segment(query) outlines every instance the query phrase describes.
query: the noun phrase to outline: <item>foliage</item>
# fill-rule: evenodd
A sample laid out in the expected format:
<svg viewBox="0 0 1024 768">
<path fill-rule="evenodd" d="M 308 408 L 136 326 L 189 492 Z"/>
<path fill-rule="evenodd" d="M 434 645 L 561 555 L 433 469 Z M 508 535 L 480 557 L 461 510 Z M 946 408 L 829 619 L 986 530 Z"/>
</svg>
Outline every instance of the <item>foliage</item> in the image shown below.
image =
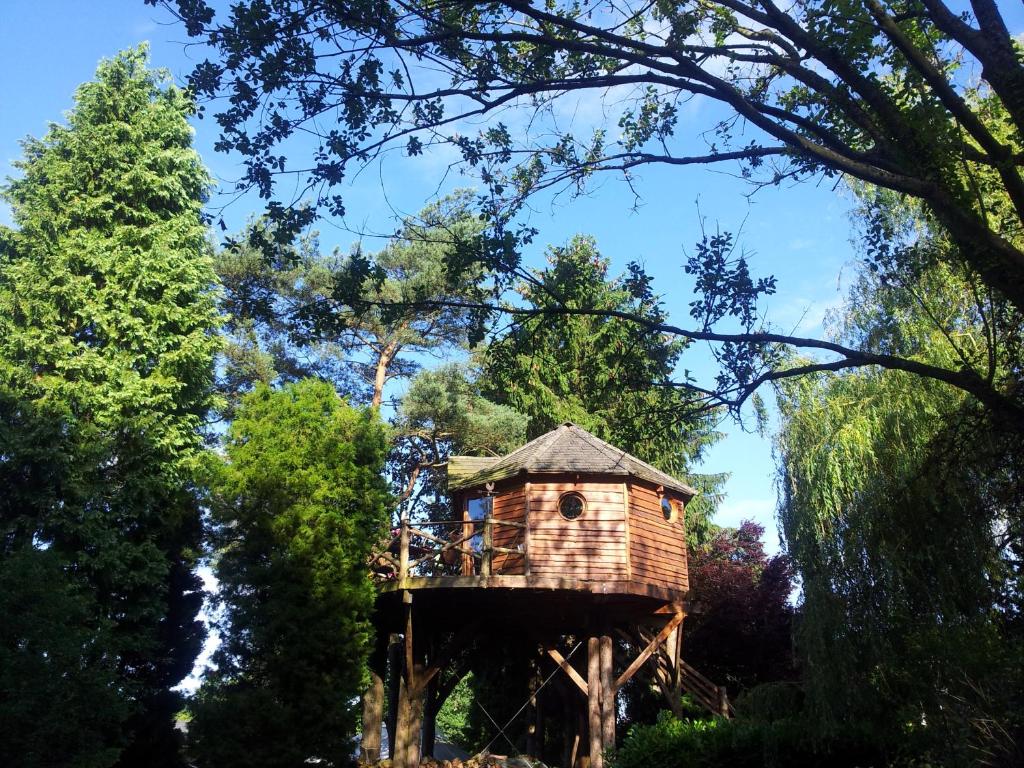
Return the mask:
<svg viewBox="0 0 1024 768">
<path fill-rule="evenodd" d="M 0 661 L 0 689 L 3 703 L 0 721 L 0 763 L 35 768 L 64 764 L 73 768 L 98 768 L 115 764 L 120 752 L 120 721 L 128 715 L 128 706 L 116 693 L 117 670 L 112 657 L 106 651 L 112 644 L 109 621 L 97 626 L 93 601 L 68 575 L 56 551 L 24 547 L 0 557 Z M 60 702 L 60 717 L 54 717 L 54 702 Z"/>
<path fill-rule="evenodd" d="M 297 242 L 277 243 L 271 225 L 265 221 L 250 222 L 242 236 L 229 239 L 216 254 L 215 265 L 222 286 L 221 307 L 225 315 L 223 361 L 220 388 L 233 405 L 257 384 L 277 385 L 312 376 L 332 381 L 338 388 L 368 400 L 369 396 L 347 359 L 351 350 L 343 338 L 309 338 L 301 332 L 299 313 L 330 290 L 335 263 L 321 254 L 316 236 L 301 237 Z"/>
<path fill-rule="evenodd" d="M 219 585 L 221 644 L 193 709 L 194 756 L 201 766 L 296 766 L 316 759 L 340 766 L 349 760 L 357 717 L 355 698 L 361 691 L 372 633 L 370 618 L 375 595 L 364 563 L 386 527 L 389 498 L 381 474 L 386 448 L 384 429 L 373 410 L 349 407 L 328 383 L 306 379 L 274 391 L 262 384 L 245 397 L 228 433 L 224 470 L 218 482 L 212 510 L 218 554 L 214 566 Z"/>
<path fill-rule="evenodd" d="M 0 469 L 5 489 L 0 505 L 0 558 L 19 557 L 55 590 L 50 598 L 9 630 L 25 633 L 15 644 L 54 654 L 37 691 L 69 703 L 61 737 L 36 742 L 35 761 L 107 765 L 120 753 L 122 765 L 174 765 L 179 761 L 173 717 L 181 697 L 171 689 L 186 676 L 201 645 L 204 631 L 196 619 L 201 597 L 193 569 L 199 548 L 201 495 L 196 483 L 207 456 L 201 430 L 212 401 L 212 360 L 216 345 L 215 284 L 200 209 L 210 181 L 191 145 L 191 97 L 168 84 L 168 74 L 146 70 L 147 54 L 141 47 L 100 63 L 96 79 L 79 87 L 66 125 L 52 125 L 43 139 L 26 139 L 19 177 L 3 186 L 2 196 L 11 206 L 15 229 L 0 228 L 0 429 L 3 433 Z M 1 719 L 15 724 L 33 705 L 3 696 Z M 24 654 L 9 673 L 43 674 Z M 117 704 L 90 710 L 80 699 L 91 687 L 98 706 L 116 695 Z M 53 622 L 55 609 L 67 606 L 68 625 Z M 14 580 L 11 588 L 30 589 L 26 580 Z"/>
<path fill-rule="evenodd" d="M 446 742 L 458 745 L 466 745 L 471 743 L 472 734 L 470 718 L 473 708 L 473 687 L 472 672 L 459 681 L 437 714 L 436 722 L 439 734 L 443 734 Z"/>
<path fill-rule="evenodd" d="M 724 765 L 739 768 L 770 768 L 786 766 L 814 768 L 825 765 L 841 768 L 864 768 L 898 764 L 897 758 L 886 756 L 883 746 L 874 741 L 871 735 L 851 726 L 824 745 L 815 743 L 799 718 L 769 723 L 744 720 L 677 720 L 667 713 L 662 713 L 655 725 L 640 725 L 632 727 L 619 750 L 610 756 L 609 768 L 645 768 L 656 765 L 662 768 L 711 768 Z"/>
<path fill-rule="evenodd" d="M 456 304 L 478 288 L 479 270 L 472 270 L 455 282 L 453 264 L 471 259 L 467 252 L 479 247 L 481 225 L 472 210 L 472 196 L 461 190 L 404 219 L 401 229 L 379 253 L 366 254 L 359 245 L 348 255 L 321 253 L 317 234 L 293 237 L 266 218 L 250 223 L 240 235 L 228 238 L 217 258 L 217 269 L 225 288 L 223 306 L 227 314 L 224 387 L 228 395 L 239 396 L 258 382 L 276 384 L 313 376 L 327 379 L 354 398 L 380 406 L 387 382 L 415 375 L 425 354 L 439 355 L 465 344 L 480 320 Z"/>
<path fill-rule="evenodd" d="M 864 372 L 788 383 L 781 399 L 783 426 L 779 439 L 781 505 L 780 516 L 787 547 L 801 578 L 804 599 L 798 633 L 806 677 L 809 713 L 824 731 L 853 719 L 869 725 L 884 739 L 897 739 L 910 728 L 940 747 L 948 764 L 966 764 L 988 754 L 994 761 L 1018 758 L 1023 638 L 1020 631 L 1021 434 L 935 383 L 896 373 Z M 842 332 L 860 335 L 867 344 L 951 366 L 996 345 L 1011 344 L 1017 329 L 990 325 L 986 308 L 972 282 L 939 262 L 923 263 L 916 281 L 888 280 L 883 270 L 865 275 L 855 288 Z M 1007 375 L 999 357 L 992 358 L 994 380 Z"/>
<path fill-rule="evenodd" d="M 446 462 L 450 455 L 502 456 L 526 443 L 526 417 L 507 406 L 494 403 L 480 394 L 480 385 L 472 379 L 472 371 L 457 364 L 446 364 L 436 369 L 423 371 L 415 377 L 402 399 L 394 421 L 395 441 L 389 460 L 389 469 L 402 490 L 399 500 L 408 508 L 432 520 L 445 519 L 450 516 L 446 487 Z"/>
<path fill-rule="evenodd" d="M 481 337 L 480 315 L 460 306 L 480 290 L 481 271 L 475 267 L 475 252 L 482 247 L 482 225 L 472 208 L 472 195 L 461 190 L 424 208 L 417 216 L 405 219 L 400 230 L 381 252 L 367 256 L 359 249 L 334 265 L 330 291 L 307 302 L 301 314 L 307 334 L 313 338 L 336 339 L 349 349 L 363 348 L 368 357 L 361 366 L 363 377 L 372 390 L 372 405 L 380 406 L 385 385 L 393 379 L 411 377 L 420 367 L 410 355 L 437 354 Z"/>
<path fill-rule="evenodd" d="M 656 324 L 663 319 L 662 309 L 647 280 L 634 271 L 613 280 L 608 277 L 609 261 L 600 255 L 592 238 L 576 237 L 567 246 L 550 249 L 547 268 L 519 287 L 524 306 L 539 312 L 520 319 L 490 344 L 483 358 L 482 381 L 485 395 L 520 411 L 529 418 L 527 438 L 535 438 L 568 420 L 667 472 L 687 480 L 704 492 L 687 508 L 689 536 L 699 541 L 706 531 L 707 518 L 714 509 L 721 477 L 696 475 L 690 471 L 705 449 L 717 439 L 710 414 L 693 414 L 693 405 L 685 391 L 672 385 L 672 377 L 686 345 L 680 341 L 667 339 L 660 331 L 603 313 L 612 312 L 630 313 Z M 560 309 L 578 310 L 588 314 L 564 314 Z"/>
<path fill-rule="evenodd" d="M 1024 63 L 995 1 L 978 0 L 965 15 L 938 0 L 815 0 L 784 8 L 763 0 L 725 0 L 697 3 L 524 3 L 512 0 L 487 4 L 366 0 L 347 5 L 238 1 L 220 18 L 205 0 L 170 0 L 190 34 L 212 45 L 214 60 L 201 62 L 191 76 L 198 94 L 228 97 L 219 116 L 222 148 L 239 151 L 247 161 L 246 181 L 269 199 L 276 180 L 292 168 L 335 216 L 345 209 L 337 189 L 350 173 L 393 147 L 416 157 L 437 144 L 453 151 L 488 184 L 495 211 L 503 198 L 514 208 L 538 190 L 561 184 L 583 189 L 592 175 L 605 169 L 626 175 L 647 164 L 734 163 L 758 184 L 778 184 L 793 178 L 846 175 L 923 200 L 975 272 L 1019 308 L 1024 304 L 1024 274 L 1019 241 L 1024 201 L 1019 138 L 1024 127 Z M 553 108 L 592 94 L 601 100 L 608 119 L 596 125 L 561 125 Z M 1011 203 L 1012 218 L 988 217 L 971 177 L 986 174 Z M 690 136 L 679 118 L 688 101 L 697 98 L 718 102 L 710 123 Z M 288 156 L 288 138 L 307 133 L 318 137 L 316 162 Z M 984 77 L 983 97 L 1006 115 L 1003 127 L 994 126 L 969 71 Z"/>
<path fill-rule="evenodd" d="M 793 609 L 788 603 L 793 591 L 791 566 L 785 554 L 769 558 L 763 550 L 764 527 L 747 520 L 737 529 L 719 529 L 706 548 L 692 550 L 689 562 L 690 584 L 694 598 L 701 610 L 686 621 L 686 660 L 719 684 L 728 686 L 733 696 L 760 683 L 793 679 L 796 672 L 793 656 L 792 639 Z"/>
</svg>

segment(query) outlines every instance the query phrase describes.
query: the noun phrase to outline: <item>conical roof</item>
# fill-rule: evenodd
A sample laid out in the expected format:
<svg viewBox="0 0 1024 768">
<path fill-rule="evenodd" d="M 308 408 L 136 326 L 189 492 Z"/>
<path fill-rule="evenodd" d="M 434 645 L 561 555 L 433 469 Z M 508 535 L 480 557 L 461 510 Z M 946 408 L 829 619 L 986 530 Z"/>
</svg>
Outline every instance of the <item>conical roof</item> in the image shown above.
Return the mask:
<svg viewBox="0 0 1024 768">
<path fill-rule="evenodd" d="M 488 459 L 477 457 L 450 456 L 448 467 L 448 483 L 450 491 L 478 487 L 490 482 L 495 482 L 520 474 L 547 474 L 564 473 L 632 476 L 675 491 L 690 498 L 698 494 L 695 489 L 571 423 L 567 422 L 505 456 Z"/>
</svg>

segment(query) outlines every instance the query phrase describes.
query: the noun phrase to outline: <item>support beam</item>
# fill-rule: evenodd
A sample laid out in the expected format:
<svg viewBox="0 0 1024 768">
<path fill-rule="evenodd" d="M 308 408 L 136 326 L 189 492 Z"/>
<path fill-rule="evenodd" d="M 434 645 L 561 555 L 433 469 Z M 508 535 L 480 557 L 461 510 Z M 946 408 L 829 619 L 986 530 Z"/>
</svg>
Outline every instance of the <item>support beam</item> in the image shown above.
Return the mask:
<svg viewBox="0 0 1024 768">
<path fill-rule="evenodd" d="M 603 768 L 603 750 L 601 705 L 600 662 L 600 637 L 590 637 L 588 643 L 588 726 L 591 768 Z"/>
<path fill-rule="evenodd" d="M 629 681 L 632 677 L 643 665 L 652 654 L 665 642 L 668 637 L 682 622 L 686 614 L 679 610 L 670 620 L 656 637 L 646 647 L 614 683 L 616 690 Z"/>
<path fill-rule="evenodd" d="M 421 733 L 424 708 L 425 689 L 415 686 L 415 670 L 410 675 L 402 679 L 398 710 L 396 741 L 393 750 L 392 765 L 396 768 L 418 768 L 420 761 Z M 408 684 L 411 678 L 413 685 Z"/>
<path fill-rule="evenodd" d="M 555 647 L 545 647 L 547 653 L 555 662 L 572 680 L 584 695 L 588 695 L 588 686 L 587 682 L 560 653 Z"/>
<path fill-rule="evenodd" d="M 363 697 L 363 709 L 362 730 L 360 742 L 360 757 L 362 762 L 369 763 L 377 763 L 381 758 L 381 735 L 384 706 L 384 682 L 381 675 L 371 667 L 370 672 L 370 685 Z"/>
<path fill-rule="evenodd" d="M 388 694 L 386 723 L 389 747 L 389 757 L 394 760 L 396 752 L 395 746 L 397 739 L 397 722 L 403 661 L 401 636 L 392 632 L 389 636 L 388 655 Z"/>
<path fill-rule="evenodd" d="M 617 689 L 613 682 L 613 653 L 612 638 L 607 634 L 600 637 L 600 650 L 601 709 L 602 719 L 602 750 L 614 750 L 616 734 L 616 697 Z"/>
</svg>

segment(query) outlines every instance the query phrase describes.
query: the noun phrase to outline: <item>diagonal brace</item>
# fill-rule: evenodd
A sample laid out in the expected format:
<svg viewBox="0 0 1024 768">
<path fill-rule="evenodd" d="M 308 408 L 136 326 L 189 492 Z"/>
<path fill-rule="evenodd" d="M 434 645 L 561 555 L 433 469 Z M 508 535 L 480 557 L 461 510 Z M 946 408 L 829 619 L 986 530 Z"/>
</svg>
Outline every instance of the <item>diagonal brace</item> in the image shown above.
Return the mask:
<svg viewBox="0 0 1024 768">
<path fill-rule="evenodd" d="M 632 677 L 643 665 L 647 660 L 667 639 L 671 634 L 683 621 L 685 617 L 685 611 L 678 610 L 661 631 L 646 647 L 621 675 L 616 680 L 613 687 L 617 690 L 632 678 Z"/>
</svg>

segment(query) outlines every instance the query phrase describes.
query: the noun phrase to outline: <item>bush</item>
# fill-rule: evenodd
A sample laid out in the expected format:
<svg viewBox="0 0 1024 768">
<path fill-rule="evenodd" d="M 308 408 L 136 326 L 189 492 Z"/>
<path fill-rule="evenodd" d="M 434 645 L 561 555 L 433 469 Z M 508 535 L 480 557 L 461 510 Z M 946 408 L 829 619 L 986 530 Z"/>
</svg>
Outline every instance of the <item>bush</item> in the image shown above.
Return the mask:
<svg viewBox="0 0 1024 768">
<path fill-rule="evenodd" d="M 766 722 L 739 719 L 728 721 L 722 719 L 679 721 L 666 712 L 660 715 L 655 725 L 632 727 L 618 751 L 610 756 L 609 768 L 722 768 L 771 768 L 775 766 L 790 768 L 816 768 L 825 764 L 833 768 L 866 768 L 890 764 L 881 747 L 865 732 L 852 728 L 826 742 L 815 740 L 801 721 L 795 718 Z"/>
</svg>

